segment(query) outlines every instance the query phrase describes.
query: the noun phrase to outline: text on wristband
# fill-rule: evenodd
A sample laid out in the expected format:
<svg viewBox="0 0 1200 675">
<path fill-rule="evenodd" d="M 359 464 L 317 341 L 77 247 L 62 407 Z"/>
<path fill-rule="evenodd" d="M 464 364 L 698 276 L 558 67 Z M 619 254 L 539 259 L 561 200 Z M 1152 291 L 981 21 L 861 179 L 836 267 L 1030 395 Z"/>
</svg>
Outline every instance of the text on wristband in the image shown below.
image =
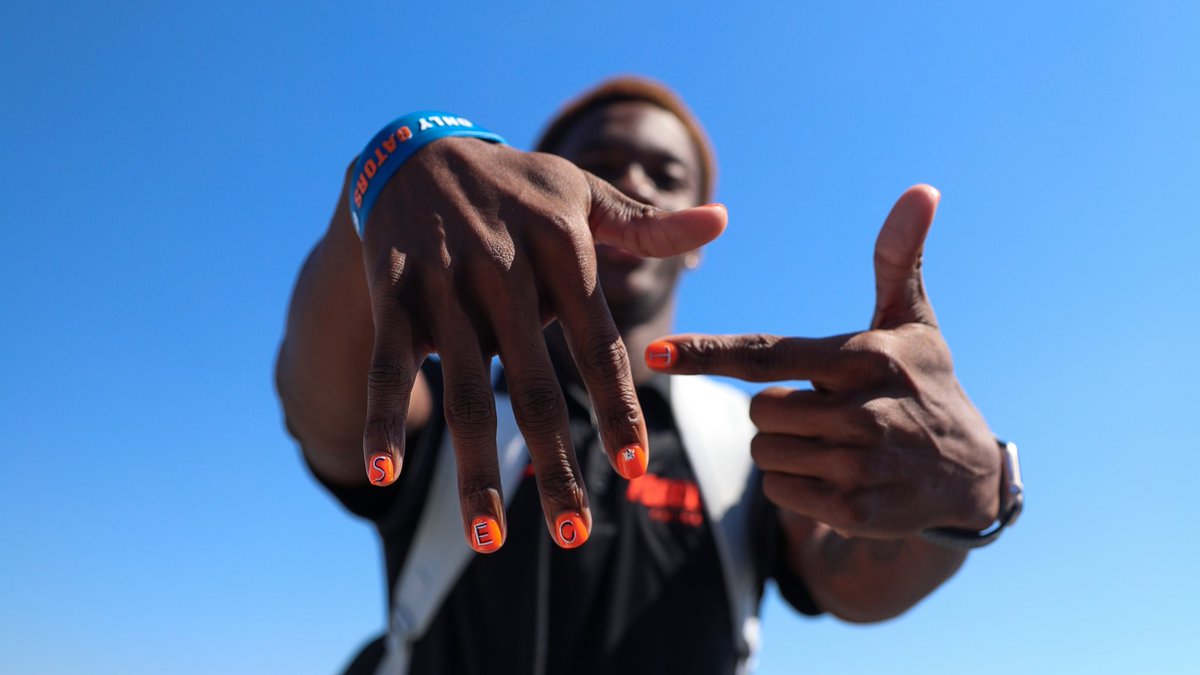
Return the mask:
<svg viewBox="0 0 1200 675">
<path fill-rule="evenodd" d="M 373 179 L 383 165 L 401 143 L 407 143 L 414 135 L 409 126 L 405 125 L 400 127 L 376 146 L 371 157 L 366 158 L 354 187 L 353 200 L 355 207 L 361 207 L 363 198 Z M 465 118 L 447 115 L 422 117 L 418 119 L 418 133 L 441 127 L 455 127 L 470 128 L 475 126 Z"/>
</svg>

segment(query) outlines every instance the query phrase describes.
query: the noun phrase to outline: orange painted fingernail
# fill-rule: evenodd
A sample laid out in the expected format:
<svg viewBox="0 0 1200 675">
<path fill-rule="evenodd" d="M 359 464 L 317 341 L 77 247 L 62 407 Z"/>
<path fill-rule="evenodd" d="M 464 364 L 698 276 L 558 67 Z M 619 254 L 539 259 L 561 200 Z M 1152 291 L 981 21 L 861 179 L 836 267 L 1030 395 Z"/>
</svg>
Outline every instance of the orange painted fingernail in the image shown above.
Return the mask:
<svg viewBox="0 0 1200 675">
<path fill-rule="evenodd" d="M 474 550 L 480 553 L 491 553 L 499 550 L 503 543 L 503 537 L 498 520 L 489 516 L 478 516 L 472 520 L 469 543 Z"/>
<path fill-rule="evenodd" d="M 677 348 L 673 343 L 663 340 L 659 340 L 651 343 L 646 349 L 644 356 L 645 361 L 651 368 L 660 369 L 667 368 L 673 365 L 677 362 Z"/>
<path fill-rule="evenodd" d="M 618 472 L 625 478 L 631 480 L 642 476 L 646 471 L 648 463 L 648 454 L 640 445 L 634 444 L 625 447 L 618 452 L 617 463 Z"/>
<path fill-rule="evenodd" d="M 567 512 L 557 517 L 555 524 L 555 535 L 559 546 L 566 549 L 571 549 L 582 545 L 588 539 L 589 533 L 581 514 L 577 512 Z"/>
<path fill-rule="evenodd" d="M 378 486 L 387 486 L 394 482 L 396 478 L 395 465 L 390 455 L 386 453 L 377 453 L 372 455 L 368 464 L 368 477 L 371 483 Z"/>
</svg>

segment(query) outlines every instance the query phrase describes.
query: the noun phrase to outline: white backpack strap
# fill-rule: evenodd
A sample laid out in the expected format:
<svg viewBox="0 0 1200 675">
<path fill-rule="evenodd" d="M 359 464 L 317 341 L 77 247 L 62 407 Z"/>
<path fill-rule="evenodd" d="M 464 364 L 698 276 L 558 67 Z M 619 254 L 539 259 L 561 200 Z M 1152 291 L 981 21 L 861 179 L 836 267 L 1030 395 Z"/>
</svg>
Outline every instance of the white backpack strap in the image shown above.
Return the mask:
<svg viewBox="0 0 1200 675">
<path fill-rule="evenodd" d="M 389 629 L 385 642 L 385 653 L 376 671 L 379 675 L 406 675 L 410 662 L 412 645 L 424 635 L 450 590 L 460 577 L 474 553 L 467 544 L 462 533 L 456 464 L 451 434 L 444 430 L 423 511 L 406 559 L 394 588 Z M 518 428 L 507 396 L 498 395 L 496 399 L 497 439 L 502 486 L 506 506 L 510 503 L 518 488 L 528 461 L 526 446 Z"/>
<path fill-rule="evenodd" d="M 751 511 L 753 468 L 749 447 L 756 430 L 749 417 L 749 396 L 736 388 L 716 382 L 706 377 L 673 376 L 670 385 L 671 405 L 682 442 L 695 475 L 709 520 L 728 593 L 735 643 L 739 649 L 738 673 L 752 671 L 759 644 L 758 606 L 759 590 L 750 537 L 752 532 Z"/>
</svg>

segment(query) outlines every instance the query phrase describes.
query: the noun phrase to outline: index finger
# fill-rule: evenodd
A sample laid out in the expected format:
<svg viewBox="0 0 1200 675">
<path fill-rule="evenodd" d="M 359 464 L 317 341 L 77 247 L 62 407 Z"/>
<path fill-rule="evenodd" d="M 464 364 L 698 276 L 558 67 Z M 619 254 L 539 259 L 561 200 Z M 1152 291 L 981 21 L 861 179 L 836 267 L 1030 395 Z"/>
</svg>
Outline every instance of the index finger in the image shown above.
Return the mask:
<svg viewBox="0 0 1200 675">
<path fill-rule="evenodd" d="M 646 363 L 657 371 L 683 375 L 704 374 L 727 376 L 755 382 L 790 380 L 808 380 L 824 388 L 837 390 L 846 383 L 847 376 L 845 345 L 853 335 L 817 338 L 783 337 L 765 334 L 722 335 L 686 334 L 663 338 L 650 343 L 645 352 Z"/>
</svg>

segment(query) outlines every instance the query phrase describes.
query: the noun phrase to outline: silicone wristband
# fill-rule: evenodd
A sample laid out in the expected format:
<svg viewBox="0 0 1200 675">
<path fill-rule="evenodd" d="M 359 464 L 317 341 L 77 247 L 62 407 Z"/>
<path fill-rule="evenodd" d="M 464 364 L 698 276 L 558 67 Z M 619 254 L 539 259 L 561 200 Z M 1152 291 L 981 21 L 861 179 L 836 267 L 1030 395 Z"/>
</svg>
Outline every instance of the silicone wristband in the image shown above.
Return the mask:
<svg viewBox="0 0 1200 675">
<path fill-rule="evenodd" d="M 421 148 L 438 139 L 453 136 L 473 137 L 495 143 L 506 143 L 502 137 L 476 125 L 466 118 L 440 111 L 419 111 L 397 118 L 374 136 L 360 154 L 351 177 L 352 189 L 349 198 L 349 207 L 355 227 L 361 237 L 371 210 L 383 187 L 401 165 Z"/>
</svg>

